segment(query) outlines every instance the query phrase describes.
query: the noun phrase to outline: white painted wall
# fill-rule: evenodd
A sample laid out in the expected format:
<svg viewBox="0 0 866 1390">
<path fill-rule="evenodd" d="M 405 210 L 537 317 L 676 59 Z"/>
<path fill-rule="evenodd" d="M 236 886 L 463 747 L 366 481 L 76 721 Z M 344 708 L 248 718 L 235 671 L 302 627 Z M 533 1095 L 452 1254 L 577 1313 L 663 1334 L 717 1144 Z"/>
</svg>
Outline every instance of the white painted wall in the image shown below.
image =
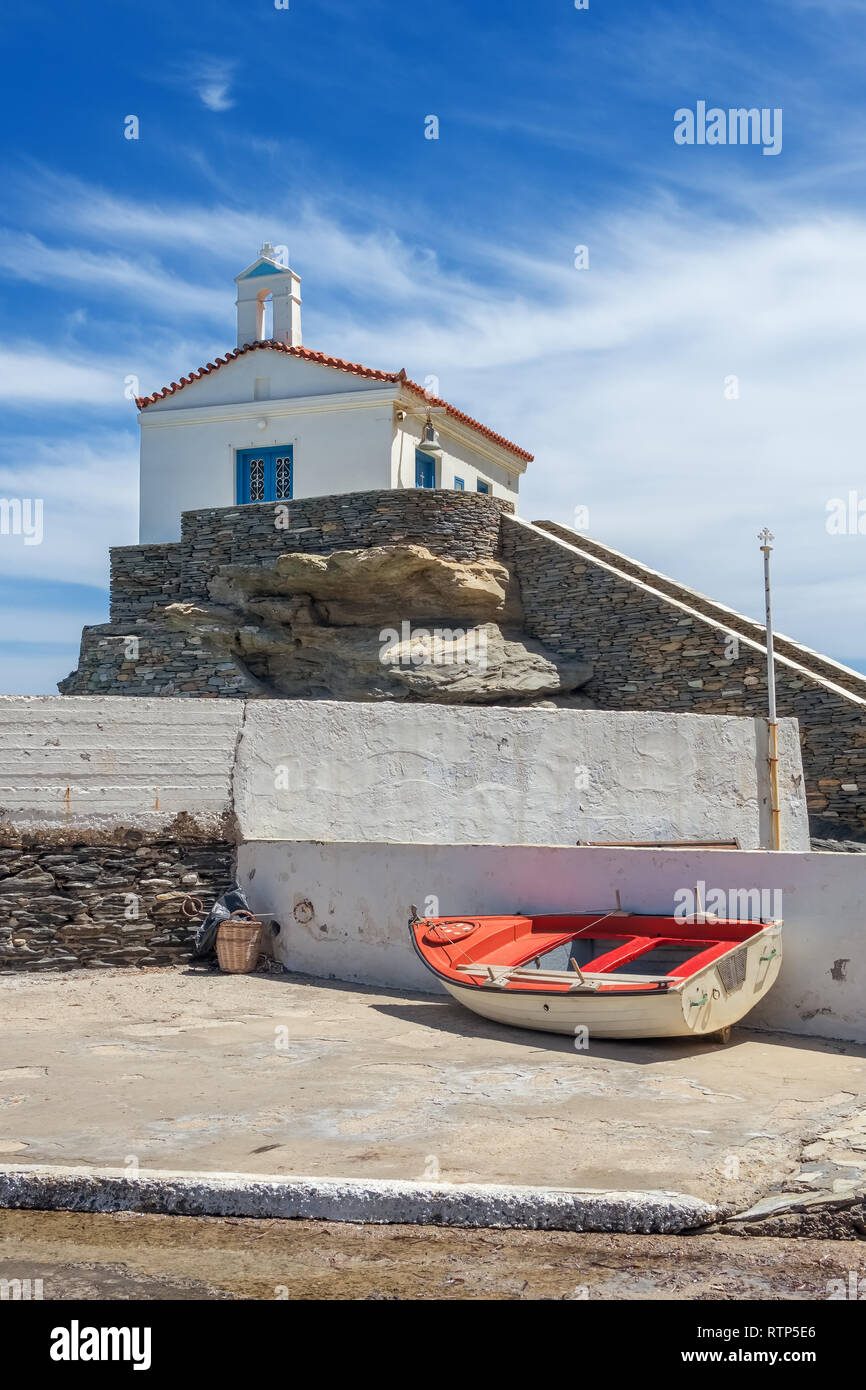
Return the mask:
<svg viewBox="0 0 866 1390">
<path fill-rule="evenodd" d="M 449 490 L 454 489 L 456 476 L 462 478 L 465 492 L 476 492 L 479 479 L 489 484 L 491 495 L 511 501 L 517 507 L 520 474 L 493 458 L 467 440 L 450 431 L 447 416 L 438 413 L 434 419 L 443 453 L 436 466 L 436 486 Z M 421 437 L 417 421 L 407 420 L 405 424 L 396 428 L 392 453 L 392 487 L 407 487 L 415 485 L 415 454 Z M 520 461 L 521 470 L 526 466 Z"/>
<path fill-rule="evenodd" d="M 206 376 L 190 383 L 181 390 L 146 407 L 142 416 L 149 419 L 155 414 L 234 404 L 244 404 L 255 400 L 256 381 L 268 382 L 268 397 L 273 401 L 333 395 L 389 391 L 393 396 L 393 386 L 372 378 L 342 371 L 275 350 L 258 349 L 233 359 Z"/>
<path fill-rule="evenodd" d="M 707 889 L 764 889 L 782 894 L 784 957 L 780 979 L 747 1021 L 750 1027 L 866 1043 L 866 856 L 835 854 L 504 846 L 250 843 L 239 848 L 239 877 L 255 911 L 278 918 L 282 929 L 275 941 L 276 956 L 290 969 L 326 978 L 439 992 L 438 983 L 419 961 L 410 944 L 407 923 L 413 903 L 421 913 L 432 898 L 442 915 L 593 911 L 613 906 L 618 889 L 624 907 L 647 913 L 672 913 L 677 891 L 703 882 Z"/>
<path fill-rule="evenodd" d="M 244 702 L 122 697 L 4 696 L 0 698 L 0 806 L 13 824 L 160 824 L 180 811 L 221 814 L 232 806 L 242 839 L 389 843 L 566 844 L 591 839 L 739 838 L 742 847 L 756 847 L 766 833 L 764 757 L 760 748 L 761 721 L 728 717 L 572 710 L 517 710 L 286 700 Z M 780 722 L 783 829 L 788 848 L 809 846 L 802 789 L 795 796 L 799 752 L 793 720 Z"/>
<path fill-rule="evenodd" d="M 236 504 L 236 451 L 242 449 L 291 444 L 293 451 L 293 496 L 301 498 L 390 487 L 389 459 L 393 429 L 392 399 L 374 391 L 328 398 L 257 402 L 204 410 L 175 411 L 150 416 L 155 407 L 148 407 L 141 415 L 140 514 L 139 539 L 142 544 L 180 539 L 181 512 L 208 507 L 228 507 Z M 264 430 L 257 427 L 260 419 L 267 421 Z"/>
<path fill-rule="evenodd" d="M 769 844 L 765 727 L 761 719 L 650 712 L 482 708 L 306 701 L 267 701 L 248 704 L 235 783 L 235 804 L 242 835 L 248 839 L 495 844 L 574 844 L 577 840 L 737 839 L 744 849 Z M 780 772 L 784 845 L 805 850 L 809 842 L 796 721 L 780 721 Z"/>
<path fill-rule="evenodd" d="M 240 702 L 149 698 L 35 696 L 1 696 L 0 701 L 0 820 L 22 831 L 41 828 L 113 829 L 122 825 L 151 831 L 163 828 L 181 812 L 189 813 L 203 829 L 215 827 L 231 812 L 231 784 L 235 753 L 243 712 Z"/>
</svg>

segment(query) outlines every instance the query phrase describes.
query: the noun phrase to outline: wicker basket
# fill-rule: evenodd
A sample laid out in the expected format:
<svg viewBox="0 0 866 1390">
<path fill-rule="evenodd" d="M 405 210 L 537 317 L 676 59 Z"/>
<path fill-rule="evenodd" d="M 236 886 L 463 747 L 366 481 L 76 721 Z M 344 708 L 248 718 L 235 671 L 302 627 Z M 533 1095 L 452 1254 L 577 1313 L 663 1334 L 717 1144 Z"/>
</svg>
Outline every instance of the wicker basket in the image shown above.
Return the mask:
<svg viewBox="0 0 866 1390">
<path fill-rule="evenodd" d="M 249 916 L 240 920 L 236 917 L 229 918 L 219 926 L 216 943 L 217 956 L 220 970 L 230 973 L 250 973 L 255 970 L 258 958 L 262 935 L 262 924 L 256 919 Z"/>
</svg>

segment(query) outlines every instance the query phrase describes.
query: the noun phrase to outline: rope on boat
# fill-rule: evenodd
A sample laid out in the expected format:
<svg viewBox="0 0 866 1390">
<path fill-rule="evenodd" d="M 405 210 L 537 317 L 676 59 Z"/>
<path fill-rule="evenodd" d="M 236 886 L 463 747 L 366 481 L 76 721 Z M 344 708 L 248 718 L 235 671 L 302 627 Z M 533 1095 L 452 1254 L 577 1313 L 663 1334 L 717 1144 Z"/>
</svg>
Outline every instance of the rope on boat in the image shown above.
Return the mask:
<svg viewBox="0 0 866 1390">
<path fill-rule="evenodd" d="M 589 923 L 579 931 L 573 934 L 572 940 L 586 931 L 613 916 L 623 915 L 621 909 L 617 908 L 609 911 L 602 916 Z"/>
</svg>

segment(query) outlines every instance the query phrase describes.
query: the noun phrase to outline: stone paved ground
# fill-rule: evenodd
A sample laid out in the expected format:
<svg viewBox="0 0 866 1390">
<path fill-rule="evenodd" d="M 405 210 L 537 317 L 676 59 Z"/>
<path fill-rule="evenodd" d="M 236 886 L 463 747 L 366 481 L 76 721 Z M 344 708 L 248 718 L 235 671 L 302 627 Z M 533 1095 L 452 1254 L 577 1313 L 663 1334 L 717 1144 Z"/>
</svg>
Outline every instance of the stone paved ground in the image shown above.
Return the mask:
<svg viewBox="0 0 866 1390">
<path fill-rule="evenodd" d="M 640 1190 L 663 1189 L 695 1195 L 740 1212 L 758 1198 L 781 1192 L 847 1193 L 862 1186 L 866 1164 L 866 1049 L 742 1031 L 724 1048 L 709 1042 L 594 1043 L 589 1052 L 575 1052 L 570 1039 L 496 1027 L 437 996 L 409 995 L 279 975 L 229 976 L 176 966 L 162 970 L 109 970 L 3 977 L 0 981 L 0 1162 L 183 1170 L 510 1183 Z"/>
</svg>

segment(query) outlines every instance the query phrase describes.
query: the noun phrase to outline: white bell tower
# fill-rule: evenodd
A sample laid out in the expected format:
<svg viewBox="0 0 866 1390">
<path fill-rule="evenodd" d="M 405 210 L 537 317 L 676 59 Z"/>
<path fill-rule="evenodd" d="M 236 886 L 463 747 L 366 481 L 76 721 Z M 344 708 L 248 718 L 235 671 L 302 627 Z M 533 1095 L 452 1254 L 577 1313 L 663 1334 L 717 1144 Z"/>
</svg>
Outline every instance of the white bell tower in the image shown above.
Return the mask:
<svg viewBox="0 0 866 1390">
<path fill-rule="evenodd" d="M 301 346 L 301 311 L 300 278 L 278 259 L 278 252 L 269 242 L 265 242 L 256 260 L 235 278 L 237 289 L 237 347 L 253 342 L 265 340 L 265 302 L 270 298 L 273 310 L 273 327 L 271 337 L 290 346 Z"/>
</svg>

